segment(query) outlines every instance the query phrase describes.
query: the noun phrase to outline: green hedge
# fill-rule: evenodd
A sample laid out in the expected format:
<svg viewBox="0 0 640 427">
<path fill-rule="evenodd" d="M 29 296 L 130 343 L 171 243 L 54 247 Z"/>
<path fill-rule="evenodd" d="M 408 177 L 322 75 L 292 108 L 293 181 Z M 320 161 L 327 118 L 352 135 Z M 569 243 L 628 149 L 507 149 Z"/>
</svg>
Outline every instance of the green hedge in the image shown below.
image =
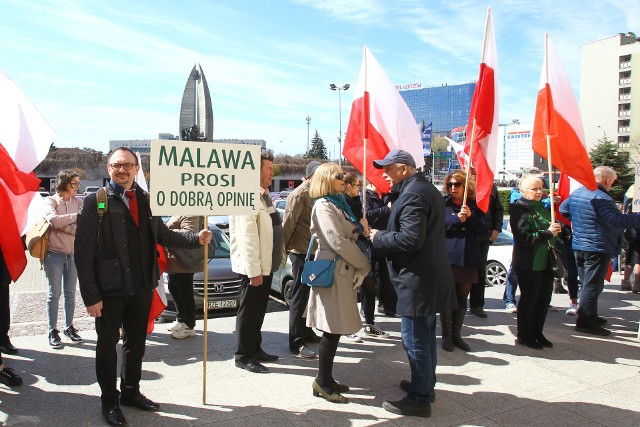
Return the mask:
<svg viewBox="0 0 640 427">
<path fill-rule="evenodd" d="M 508 190 L 499 190 L 499 196 L 502 202 L 504 209 L 504 215 L 508 215 L 509 206 L 511 191 L 510 189 Z"/>
</svg>

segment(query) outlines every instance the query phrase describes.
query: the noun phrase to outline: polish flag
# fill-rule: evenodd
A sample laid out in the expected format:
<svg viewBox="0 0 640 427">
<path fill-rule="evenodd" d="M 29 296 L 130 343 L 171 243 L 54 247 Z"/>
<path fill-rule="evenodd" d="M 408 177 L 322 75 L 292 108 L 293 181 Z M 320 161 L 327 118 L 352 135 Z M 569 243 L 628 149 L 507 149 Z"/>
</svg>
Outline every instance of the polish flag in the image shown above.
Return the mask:
<svg viewBox="0 0 640 427">
<path fill-rule="evenodd" d="M 342 155 L 378 189 L 384 193 L 389 192 L 390 186 L 382 177 L 382 170 L 374 168 L 372 162 L 384 158 L 388 152 L 394 149 L 401 149 L 411 153 L 418 168 L 424 166 L 423 147 L 418 126 L 409 108 L 369 49 L 365 45 L 362 65 L 354 91 L 354 97 Z"/>
<path fill-rule="evenodd" d="M 461 169 L 465 168 L 468 161 L 468 155 L 464 151 L 464 146 L 461 144 L 447 137 L 444 137 L 448 142 L 451 147 L 454 151 L 457 157 Z"/>
<path fill-rule="evenodd" d="M 148 319 L 147 334 L 149 334 L 154 330 L 155 320 L 164 310 L 167 306 L 167 299 L 162 278 L 163 273 L 166 271 L 167 263 L 164 247 L 158 244 L 157 249 L 159 254 L 158 259 L 158 264 L 160 275 L 160 279 L 158 280 L 158 284 L 154 290 Z"/>
<path fill-rule="evenodd" d="M 0 245 L 13 282 L 18 279 L 26 266 L 26 256 L 20 237 L 41 215 L 42 199 L 37 192 L 40 182 L 32 173 L 36 166 L 45 158 L 54 139 L 55 133 L 34 105 L 7 74 L 0 70 L 0 129 L 0 203 L 0 223 L 4 228 L 0 236 Z"/>
<path fill-rule="evenodd" d="M 149 313 L 147 329 L 147 334 L 150 334 L 154 330 L 155 320 L 164 310 L 167 306 L 167 299 L 162 278 L 163 273 L 166 271 L 167 263 L 164 247 L 158 244 L 157 249 L 159 255 L 157 259 L 160 276 L 158 283 L 153 292 L 152 301 Z M 142 166 L 141 155 L 137 152 L 135 152 L 138 164 L 140 167 L 135 178 L 136 182 L 141 189 L 148 192 L 148 187 Z"/>
<path fill-rule="evenodd" d="M 533 151 L 549 161 L 558 169 L 582 184 L 590 190 L 596 190 L 597 186 L 593 172 L 593 167 L 587 152 L 581 118 L 578 106 L 567 75 L 554 48 L 550 38 L 545 34 L 546 48 L 536 106 L 536 110 L 532 140 Z M 549 156 L 547 150 L 547 137 L 552 151 Z"/>
<path fill-rule="evenodd" d="M 467 128 L 467 134 L 464 151 L 471 159 L 471 163 L 476 171 L 476 203 L 482 211 L 487 212 L 496 171 L 496 159 L 498 140 L 499 112 L 498 107 L 498 65 L 496 45 L 492 19 L 491 8 L 488 7 L 481 64 L 479 75 L 472 101 Z"/>
</svg>

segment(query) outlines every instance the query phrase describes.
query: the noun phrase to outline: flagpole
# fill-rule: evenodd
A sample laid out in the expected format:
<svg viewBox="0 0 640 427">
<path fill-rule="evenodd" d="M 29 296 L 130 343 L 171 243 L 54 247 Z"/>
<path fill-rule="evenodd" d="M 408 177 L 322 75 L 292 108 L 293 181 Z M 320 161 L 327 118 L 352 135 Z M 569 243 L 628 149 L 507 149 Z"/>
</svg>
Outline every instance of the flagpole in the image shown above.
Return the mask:
<svg viewBox="0 0 640 427">
<path fill-rule="evenodd" d="M 476 120 L 474 117 L 473 121 L 472 130 L 469 153 L 469 160 L 467 161 L 466 168 L 465 187 L 463 199 L 462 205 L 466 205 L 467 200 L 469 183 L 470 168 L 472 160 L 473 146 L 474 141 L 475 143 L 475 136 Z"/>
<path fill-rule="evenodd" d="M 546 143 L 547 155 L 549 179 L 550 200 L 550 206 L 551 222 L 554 223 L 555 221 L 554 185 L 553 178 L 552 167 L 551 138 L 549 133 L 550 131 L 550 123 L 547 123 L 546 130 Z M 548 33 L 545 33 L 545 85 L 549 84 L 549 75 L 548 44 Z M 551 120 L 548 117 L 547 120 Z"/>
<path fill-rule="evenodd" d="M 367 151 L 368 129 L 368 120 L 363 120 L 365 128 L 364 130 L 363 147 L 363 185 L 361 189 L 363 197 L 362 210 L 363 218 L 367 219 L 366 218 L 366 191 L 365 187 L 367 180 L 367 160 Z M 365 45 L 364 50 L 364 90 L 365 98 L 367 95 L 367 49 Z M 365 108 L 369 108 L 369 103 L 365 102 Z M 365 113 L 365 117 L 370 117 L 370 114 Z"/>
<path fill-rule="evenodd" d="M 203 377 L 202 393 L 203 405 L 206 405 L 206 374 L 207 352 L 207 334 L 208 312 L 208 244 L 204 244 L 204 267 L 203 271 L 204 277 L 204 315 L 203 338 Z M 204 225 L 208 230 L 208 216 L 204 215 Z"/>
<path fill-rule="evenodd" d="M 467 205 L 466 204 L 468 193 L 469 179 L 471 162 L 473 161 L 472 153 L 473 151 L 473 144 L 475 141 L 475 137 L 476 119 L 474 116 L 473 122 L 469 153 L 469 159 L 467 163 L 466 172 L 465 183 L 465 187 L 463 199 L 463 205 Z M 487 17 L 485 25 L 485 30 L 483 39 L 481 60 L 481 64 L 485 62 L 485 49 L 486 49 L 489 25 L 491 14 L 491 8 L 492 7 L 488 6 L 487 11 Z"/>
</svg>

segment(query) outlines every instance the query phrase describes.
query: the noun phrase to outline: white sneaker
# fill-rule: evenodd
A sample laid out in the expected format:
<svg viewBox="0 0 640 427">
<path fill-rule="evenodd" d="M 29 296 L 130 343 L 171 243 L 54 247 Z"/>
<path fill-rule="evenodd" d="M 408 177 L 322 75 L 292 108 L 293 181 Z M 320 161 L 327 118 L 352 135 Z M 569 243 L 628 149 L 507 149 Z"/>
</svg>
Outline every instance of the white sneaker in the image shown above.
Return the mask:
<svg viewBox="0 0 640 427">
<path fill-rule="evenodd" d="M 363 341 L 361 337 L 360 337 L 356 334 L 352 334 L 348 335 L 344 335 L 345 339 L 348 341 L 356 343 L 362 343 Z"/>
<path fill-rule="evenodd" d="M 194 329 L 187 327 L 183 322 L 184 327 L 180 329 L 172 331 L 171 335 L 173 338 L 180 339 L 186 338 L 188 337 L 195 336 L 196 334 Z"/>
<path fill-rule="evenodd" d="M 517 313 L 517 308 L 515 304 L 511 303 L 509 303 L 505 308 L 507 312 L 512 313 Z"/>
<path fill-rule="evenodd" d="M 186 324 L 179 322 L 177 320 L 175 321 L 169 325 L 167 325 L 167 331 L 171 331 L 170 332 L 178 330 L 184 327 L 186 327 Z"/>
<path fill-rule="evenodd" d="M 570 304 L 566 312 L 567 315 L 575 315 L 577 314 L 578 306 L 577 304 Z"/>
</svg>

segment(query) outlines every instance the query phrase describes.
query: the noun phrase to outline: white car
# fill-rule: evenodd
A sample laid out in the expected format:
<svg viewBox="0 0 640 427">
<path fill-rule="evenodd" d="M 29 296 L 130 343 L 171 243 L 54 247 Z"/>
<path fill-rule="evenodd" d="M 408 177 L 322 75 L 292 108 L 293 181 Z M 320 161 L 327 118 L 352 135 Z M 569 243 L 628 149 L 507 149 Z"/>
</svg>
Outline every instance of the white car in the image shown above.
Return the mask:
<svg viewBox="0 0 640 427">
<path fill-rule="evenodd" d="M 503 229 L 496 240 L 489 248 L 485 273 L 486 273 L 486 277 L 485 282 L 487 286 L 500 286 L 505 284 L 506 282 L 508 270 L 511 264 L 513 248 L 513 236 L 511 232 Z"/>
<path fill-rule="evenodd" d="M 280 213 L 281 218 L 282 220 L 285 212 L 285 211 L 287 199 L 278 199 L 273 203 L 276 210 Z"/>
</svg>

